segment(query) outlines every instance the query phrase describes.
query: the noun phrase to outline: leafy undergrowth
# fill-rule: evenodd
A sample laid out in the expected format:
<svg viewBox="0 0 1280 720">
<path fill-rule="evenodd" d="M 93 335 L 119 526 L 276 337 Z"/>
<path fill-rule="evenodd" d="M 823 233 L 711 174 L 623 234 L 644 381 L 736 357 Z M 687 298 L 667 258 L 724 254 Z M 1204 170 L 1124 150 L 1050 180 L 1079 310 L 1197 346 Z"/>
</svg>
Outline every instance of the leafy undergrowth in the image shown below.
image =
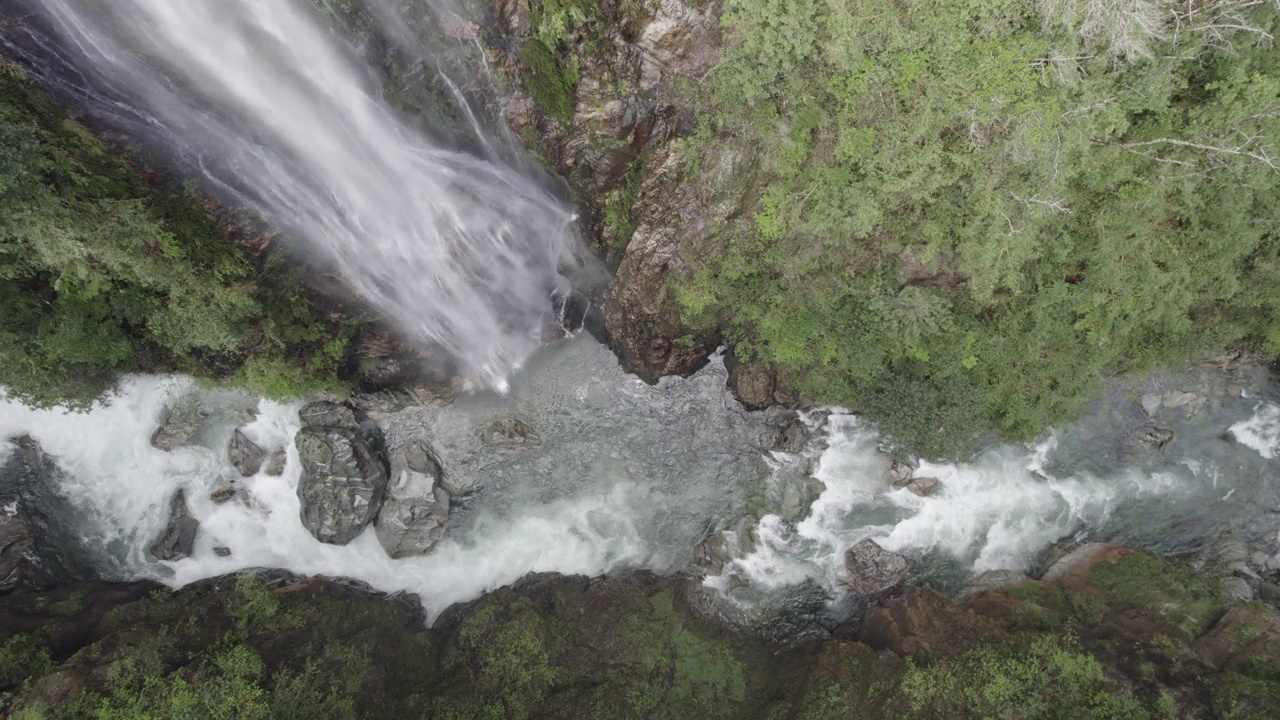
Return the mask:
<svg viewBox="0 0 1280 720">
<path fill-rule="evenodd" d="M 603 580 L 538 574 L 447 613 L 429 630 L 412 605 L 325 581 L 250 576 L 220 578 L 173 592 L 151 586 L 88 586 L 0 599 L 0 701 L 14 718 L 362 718 L 874 718 L 1264 718 L 1280 706 L 1280 616 L 1256 605 L 1237 608 L 1217 622 L 1170 625 L 1161 612 L 1200 603 L 1199 589 L 1185 590 L 1185 572 L 1144 554 L 1129 570 L 1134 583 L 1118 583 L 1104 570 L 1090 593 L 1098 607 L 1071 599 L 1076 591 L 1033 581 L 954 602 L 920 590 L 890 601 L 883 614 L 868 617 L 895 627 L 888 637 L 875 628 L 847 626 L 838 635 L 897 638 L 881 649 L 875 640 L 833 639 L 783 651 L 726 631 L 691 612 L 685 581 L 638 574 Z M 1173 632 L 1146 632 L 1148 627 L 1173 627 Z"/>
</svg>

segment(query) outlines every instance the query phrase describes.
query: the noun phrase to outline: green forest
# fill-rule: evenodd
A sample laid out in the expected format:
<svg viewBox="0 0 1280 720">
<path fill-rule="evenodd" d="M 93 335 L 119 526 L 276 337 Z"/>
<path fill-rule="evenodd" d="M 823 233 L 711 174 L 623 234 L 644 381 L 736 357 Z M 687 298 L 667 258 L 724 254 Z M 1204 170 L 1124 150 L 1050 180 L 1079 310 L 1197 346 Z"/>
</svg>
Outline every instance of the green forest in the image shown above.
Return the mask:
<svg viewBox="0 0 1280 720">
<path fill-rule="evenodd" d="M 876 420 L 905 447 L 934 456 L 959 456 L 996 437 L 1025 439 L 1073 415 L 1107 375 L 1203 359 L 1237 342 L 1280 356 L 1280 58 L 1274 41 L 1279 14 L 1272 0 L 1197 0 L 1188 4 L 1143 0 L 726 0 L 722 20 L 726 45 L 720 63 L 694 92 L 701 112 L 699 132 L 687 142 L 695 163 L 710 150 L 736 158 L 752 208 L 699 242 L 695 274 L 675 286 L 684 313 L 696 325 L 724 327 L 740 355 L 772 364 L 791 384 L 819 402 L 846 404 Z"/>
<path fill-rule="evenodd" d="M 131 158 L 108 146 L 29 82 L 15 65 L 0 66 L 0 383 L 14 396 L 30 404 L 87 406 L 111 388 L 123 372 L 180 371 L 211 379 L 230 379 L 272 396 L 292 396 L 337 384 L 336 371 L 357 323 L 323 310 L 282 255 L 271 255 L 261 262 L 228 239 L 191 188 L 145 171 Z"/>
</svg>

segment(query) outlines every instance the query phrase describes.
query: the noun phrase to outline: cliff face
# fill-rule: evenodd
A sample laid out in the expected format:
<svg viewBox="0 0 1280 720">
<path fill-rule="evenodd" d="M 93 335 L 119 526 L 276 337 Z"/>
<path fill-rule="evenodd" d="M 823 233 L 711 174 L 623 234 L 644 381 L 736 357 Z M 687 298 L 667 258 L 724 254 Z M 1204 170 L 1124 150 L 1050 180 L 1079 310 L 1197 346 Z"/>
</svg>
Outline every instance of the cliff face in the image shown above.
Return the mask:
<svg viewBox="0 0 1280 720">
<path fill-rule="evenodd" d="M 510 81 L 502 99 L 504 115 L 515 132 L 567 182 L 583 214 L 584 226 L 593 248 L 615 274 L 603 310 L 608 339 L 624 367 L 649 381 L 668 374 L 688 375 L 701 366 L 722 340 L 714 327 L 689 326 L 685 321 L 672 281 L 693 276 L 687 253 L 752 201 L 747 185 L 752 170 L 742 158 L 722 153 L 696 157 L 682 141 L 698 130 L 689 94 L 720 58 L 719 3 L 712 0 L 553 2 L 494 0 L 485 35 L 493 62 Z"/>
<path fill-rule="evenodd" d="M 1028 581 L 975 593 L 954 602 L 923 588 L 892 598 L 821 640 L 784 650 L 729 631 L 708 617 L 706 597 L 688 579 L 664 579 L 641 573 L 608 579 L 535 575 L 465 606 L 452 607 L 428 630 L 413 604 L 328 580 L 265 575 L 217 578 L 173 593 L 149 584 L 113 585 L 94 583 L 0 598 L 1 677 L 7 709 L 21 718 L 102 717 L 368 717 L 706 717 L 775 718 L 1028 717 L 1271 717 L 1280 704 L 1280 614 L 1259 606 L 1224 607 L 1211 585 L 1144 552 L 1113 546 L 1088 546 L 1058 564 L 1048 582 Z"/>
</svg>

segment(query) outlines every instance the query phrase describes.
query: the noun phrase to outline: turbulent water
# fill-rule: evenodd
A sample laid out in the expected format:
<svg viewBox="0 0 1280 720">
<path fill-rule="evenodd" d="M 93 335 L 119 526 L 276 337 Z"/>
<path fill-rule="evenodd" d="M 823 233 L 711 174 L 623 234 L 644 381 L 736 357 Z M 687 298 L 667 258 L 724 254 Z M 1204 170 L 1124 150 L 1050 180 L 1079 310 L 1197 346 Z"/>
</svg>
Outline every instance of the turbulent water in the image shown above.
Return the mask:
<svg viewBox="0 0 1280 720">
<path fill-rule="evenodd" d="M 503 139 L 486 131 L 460 93 L 447 92 L 479 153 L 461 152 L 440 133 L 409 127 L 384 100 L 379 85 L 306 0 L 39 0 L 33 7 L 53 30 L 51 40 L 28 28 L 25 43 L 10 44 L 45 81 L 75 96 L 77 103 L 158 144 L 182 166 L 284 230 L 412 338 L 445 348 L 474 378 L 497 385 L 537 347 L 539 331 L 555 296 L 569 289 L 564 274 L 581 267 L 571 208 L 505 161 L 494 145 Z M 404 38 L 408 31 L 390 6 L 378 1 L 374 15 L 385 20 L 389 37 Z M 433 57 L 424 56 L 420 72 L 436 75 Z M 441 86 L 457 91 L 449 77 L 438 75 Z M 429 7 L 443 19 L 443 0 Z"/>
<path fill-rule="evenodd" d="M 668 378 L 653 387 L 622 371 L 607 348 L 583 336 L 545 350 L 514 378 L 509 395 L 476 392 L 441 408 L 415 407 L 378 417 L 392 447 L 408 439 L 428 439 L 454 482 L 471 489 L 456 505 L 444 541 L 427 557 L 391 560 L 370 529 L 346 547 L 316 542 L 299 521 L 298 466 L 292 438 L 298 427 L 297 404 L 277 405 L 238 392 L 201 390 L 183 378 L 134 377 L 109 405 L 84 414 L 32 410 L 16 403 L 0 404 L 0 438 L 29 432 L 63 467 L 62 489 L 78 512 L 85 542 L 110 556 L 106 571 L 116 578 L 152 577 L 176 585 L 248 567 L 269 567 L 362 580 L 382 590 L 417 593 L 429 614 L 535 571 L 594 574 L 640 567 L 667 572 L 688 569 L 694 545 L 710 530 L 732 526 L 740 517 L 759 519 L 754 549 L 706 581 L 748 605 L 806 584 L 839 598 L 843 550 L 866 536 L 914 559 L 917 580 L 952 589 L 972 573 L 993 569 L 1029 570 L 1049 545 L 1070 535 L 1131 543 L 1171 553 L 1188 553 L 1213 538 L 1245 531 L 1255 519 L 1280 511 L 1277 462 L 1280 397 L 1215 395 L 1189 419 L 1181 409 L 1160 410 L 1161 422 L 1176 428 L 1180 436 L 1156 462 L 1126 465 L 1117 453 L 1124 436 L 1148 420 L 1125 395 L 1100 404 L 1085 420 L 1032 445 L 999 446 L 966 465 L 923 465 L 917 474 L 939 477 L 942 489 L 927 499 L 888 486 L 888 459 L 878 450 L 875 432 L 853 415 L 814 413 L 808 419 L 819 431 L 799 455 L 769 452 L 783 415 L 745 411 L 724 389 L 725 371 L 719 360 L 689 379 Z M 218 506 L 208 494 L 231 468 L 225 450 L 232 429 L 240 425 L 260 445 L 290 452 L 284 477 L 253 476 L 238 499 Z M 202 528 L 192 558 L 158 563 L 146 551 L 166 523 L 170 497 L 182 487 Z M 166 404 L 194 392 L 211 418 L 193 446 L 164 453 L 149 442 Z M 485 427 L 520 417 L 541 442 L 498 448 L 483 441 Z M 803 500 L 799 522 L 787 522 L 783 486 L 811 472 L 825 484 L 825 492 Z M 232 549 L 228 558 L 215 554 L 215 545 Z"/>
</svg>

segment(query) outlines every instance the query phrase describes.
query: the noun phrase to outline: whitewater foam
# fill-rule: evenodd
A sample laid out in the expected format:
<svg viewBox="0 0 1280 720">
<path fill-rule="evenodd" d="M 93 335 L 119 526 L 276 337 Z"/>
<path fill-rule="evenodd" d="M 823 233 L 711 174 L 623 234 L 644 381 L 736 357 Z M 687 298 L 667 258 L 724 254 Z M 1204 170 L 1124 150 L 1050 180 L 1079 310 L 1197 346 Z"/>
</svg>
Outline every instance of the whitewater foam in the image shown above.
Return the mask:
<svg viewBox="0 0 1280 720">
<path fill-rule="evenodd" d="M 1280 455 L 1280 406 L 1266 401 L 1258 405 L 1252 417 L 1232 425 L 1229 430 L 1237 441 L 1259 453 L 1263 458 L 1273 459 Z"/>
</svg>

